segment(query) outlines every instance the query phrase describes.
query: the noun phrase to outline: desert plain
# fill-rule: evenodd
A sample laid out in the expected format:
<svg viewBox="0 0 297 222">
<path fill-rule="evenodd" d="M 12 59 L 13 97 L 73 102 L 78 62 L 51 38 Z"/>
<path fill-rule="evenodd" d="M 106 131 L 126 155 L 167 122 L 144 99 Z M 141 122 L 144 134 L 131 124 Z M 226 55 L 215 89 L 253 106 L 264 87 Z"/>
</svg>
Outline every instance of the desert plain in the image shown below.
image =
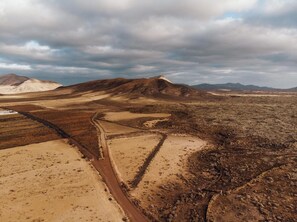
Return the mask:
<svg viewBox="0 0 297 222">
<path fill-rule="evenodd" d="M 200 92 L 191 97 L 192 89 L 181 95 L 176 92 L 177 88 L 172 84 L 168 90 L 174 96 L 152 93 L 145 91 L 129 92 L 130 85 L 122 91 L 102 87 L 97 91 L 96 82 L 58 89 L 54 91 L 0 96 L 0 106 L 4 115 L 0 115 L 0 221 L 175 221 L 281 221 L 292 222 L 296 221 L 297 207 L 297 93 L 285 94 L 272 93 L 268 95 L 215 93 Z M 115 85 L 122 80 L 113 80 Z"/>
</svg>

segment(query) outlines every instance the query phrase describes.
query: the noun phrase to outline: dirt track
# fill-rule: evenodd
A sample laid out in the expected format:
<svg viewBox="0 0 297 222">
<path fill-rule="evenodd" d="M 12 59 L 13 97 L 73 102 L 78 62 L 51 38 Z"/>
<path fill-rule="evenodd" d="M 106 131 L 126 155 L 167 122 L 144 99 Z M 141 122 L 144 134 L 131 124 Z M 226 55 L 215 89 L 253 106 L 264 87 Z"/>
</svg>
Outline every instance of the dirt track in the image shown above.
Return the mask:
<svg viewBox="0 0 297 222">
<path fill-rule="evenodd" d="M 106 140 L 105 139 L 105 135 L 104 130 L 100 124 L 97 125 L 100 135 L 100 140 L 102 152 L 104 158 L 99 160 L 94 154 L 89 151 L 77 141 L 76 141 L 69 135 L 57 126 L 45 120 L 39 118 L 31 114 L 32 113 L 23 112 L 19 113 L 35 121 L 37 121 L 43 124 L 47 127 L 54 130 L 63 138 L 67 138 L 78 147 L 81 152 L 87 157 L 91 160 L 91 162 L 96 169 L 100 174 L 108 187 L 111 193 L 115 199 L 125 212 L 128 217 L 129 217 L 130 221 L 141 222 L 149 221 L 142 213 L 129 199 L 122 189 L 118 180 L 116 174 L 113 169 L 110 158 Z"/>
<path fill-rule="evenodd" d="M 99 131 L 97 132 L 99 133 L 98 137 L 100 140 L 100 148 L 103 155 L 103 158 L 97 161 L 93 161 L 93 164 L 98 171 L 104 179 L 110 191 L 114 197 L 123 209 L 131 221 L 140 222 L 145 221 L 149 221 L 141 212 L 138 208 L 136 208 L 123 191 L 121 187 L 111 163 L 106 137 L 104 129 L 101 125 L 100 122 L 95 120 L 96 114 L 95 114 L 92 119 L 96 125 L 96 127 Z"/>
</svg>

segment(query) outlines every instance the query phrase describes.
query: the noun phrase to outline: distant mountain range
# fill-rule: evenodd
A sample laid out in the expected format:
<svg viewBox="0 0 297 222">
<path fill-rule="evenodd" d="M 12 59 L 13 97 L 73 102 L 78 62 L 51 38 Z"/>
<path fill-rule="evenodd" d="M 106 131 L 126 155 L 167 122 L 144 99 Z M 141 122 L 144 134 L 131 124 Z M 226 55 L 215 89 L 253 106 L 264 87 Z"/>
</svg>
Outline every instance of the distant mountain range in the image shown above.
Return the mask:
<svg viewBox="0 0 297 222">
<path fill-rule="evenodd" d="M 29 92 L 46 91 L 55 89 L 61 86 L 63 86 L 62 85 L 56 82 L 51 81 L 37 80 L 39 79 L 29 78 L 24 76 L 20 76 L 15 74 L 9 74 L 1 76 L 0 77 L 0 94 L 15 94 Z"/>
<path fill-rule="evenodd" d="M 280 89 L 268 87 L 262 87 L 254 85 L 245 85 L 238 83 L 234 83 L 216 84 L 208 84 L 204 83 L 204 84 L 195 85 L 191 86 L 197 89 L 213 91 L 267 91 L 265 92 L 272 91 L 283 91 L 292 92 L 297 91 L 297 87 L 288 89 Z"/>
<path fill-rule="evenodd" d="M 203 84 L 191 86 L 180 84 L 174 84 L 163 76 L 159 76 L 148 78 L 134 79 L 114 78 L 116 79 L 97 80 L 86 82 L 64 87 L 60 84 L 56 82 L 40 80 L 14 74 L 9 74 L 0 76 L 0 94 L 13 94 L 29 92 L 33 92 L 53 90 L 58 88 L 62 90 L 65 89 L 70 89 L 73 93 L 94 92 L 104 91 L 110 94 L 115 95 L 143 96 L 158 97 L 193 97 L 205 95 L 208 93 L 204 91 L 232 91 L 275 92 L 297 92 L 297 87 L 285 90 L 267 87 L 263 87 L 252 85 L 245 85 L 238 83 L 214 84 Z"/>
</svg>

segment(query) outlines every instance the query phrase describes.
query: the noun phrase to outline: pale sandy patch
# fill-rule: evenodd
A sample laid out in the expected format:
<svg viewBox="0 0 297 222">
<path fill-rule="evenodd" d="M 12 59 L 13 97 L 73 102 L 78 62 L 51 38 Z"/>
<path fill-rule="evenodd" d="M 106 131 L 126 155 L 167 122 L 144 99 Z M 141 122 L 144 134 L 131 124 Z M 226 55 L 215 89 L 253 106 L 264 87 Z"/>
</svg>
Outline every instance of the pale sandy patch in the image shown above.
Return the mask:
<svg viewBox="0 0 297 222">
<path fill-rule="evenodd" d="M 163 113 L 147 113 L 149 114 L 141 113 L 132 113 L 128 111 L 125 111 L 121 112 L 106 112 L 104 118 L 105 119 L 111 121 L 115 121 L 126 120 L 138 118 L 148 117 L 159 118 L 163 118 L 171 116 L 169 115 L 171 114 Z"/>
<path fill-rule="evenodd" d="M 3 115 L 10 115 L 19 114 L 16 112 L 11 110 L 7 110 L 3 109 L 0 108 L 0 116 Z"/>
<path fill-rule="evenodd" d="M 80 154 L 75 148 L 70 146 L 63 140 L 52 141 L 8 149 L 0 151 L 0 221 L 10 222 L 19 221 L 67 221 L 71 222 L 76 221 L 121 221 L 124 215 L 118 205 L 113 201 L 108 200 L 112 196 L 105 190 L 106 188 L 101 178 L 88 162 L 81 158 Z"/>
<path fill-rule="evenodd" d="M 0 93 L 3 94 L 16 94 L 29 92 L 33 92 L 46 91 L 53 90 L 61 86 L 63 86 L 62 85 L 58 83 L 41 81 L 37 79 L 29 79 L 25 81 L 18 85 L 1 85 L 0 88 Z"/>
<path fill-rule="evenodd" d="M 179 182 L 181 179 L 181 175 L 184 177 L 188 177 L 189 175 L 187 168 L 187 160 L 189 156 L 195 152 L 202 150 L 206 144 L 206 142 L 196 137 L 184 135 L 169 135 L 165 141 L 163 145 L 149 166 L 141 182 L 139 183 L 137 188 L 131 192 L 132 196 L 141 201 L 142 206 L 145 207 L 150 203 L 150 195 L 155 193 L 154 192 L 158 186 L 166 184 L 168 182 Z"/>
<path fill-rule="evenodd" d="M 127 184 L 133 180 L 139 168 L 144 162 L 147 157 L 159 142 L 162 136 L 155 134 L 145 134 L 147 135 L 136 136 L 125 138 L 113 139 L 109 141 L 109 149 L 119 177 Z"/>
<path fill-rule="evenodd" d="M 0 94 L 0 98 L 2 99 L 6 99 L 19 98 L 26 98 L 22 95 L 10 95 L 2 94 L 4 95 Z"/>
<path fill-rule="evenodd" d="M 83 94 L 79 96 L 72 98 L 67 98 L 63 99 L 59 98 L 59 99 L 42 100 L 35 102 L 31 102 L 31 104 L 33 104 L 41 106 L 48 108 L 69 108 L 69 106 L 73 106 L 82 104 L 88 102 L 92 101 L 97 100 L 103 99 L 109 97 L 110 95 L 103 92 L 99 92 L 101 93 L 89 93 Z"/>
<path fill-rule="evenodd" d="M 124 126 L 114 123 L 103 121 L 101 119 L 100 123 L 104 129 L 105 133 L 108 135 L 124 134 L 134 132 L 140 131 L 137 129 L 129 127 L 125 126 Z"/>
<path fill-rule="evenodd" d="M 158 99 L 154 99 L 146 97 L 137 97 L 139 98 L 131 99 L 130 101 L 131 103 L 138 104 L 149 104 L 156 103 L 160 103 L 160 100 Z M 165 101 L 165 100 L 161 102 L 163 103 L 168 103 Z"/>
<path fill-rule="evenodd" d="M 161 102 L 159 100 L 145 97 L 138 97 L 138 96 L 134 98 L 129 98 L 129 96 L 120 96 L 116 95 L 118 96 L 112 96 L 110 99 L 110 100 L 120 102 L 128 102 L 132 104 L 148 104 L 157 103 Z M 166 102 L 165 100 L 164 102 Z M 163 101 L 162 102 L 163 104 Z"/>
<path fill-rule="evenodd" d="M 0 100 L 3 99 L 1 102 L 1 106 L 22 105 L 28 105 L 28 104 L 40 106 L 47 108 L 54 109 L 69 109 L 74 107 L 81 106 L 88 102 L 104 99 L 110 96 L 110 95 L 103 92 L 92 93 L 78 94 L 74 97 L 70 98 L 61 98 L 61 97 L 54 99 L 38 100 L 34 99 L 40 97 L 45 96 L 49 96 L 44 92 L 40 92 L 36 93 L 33 93 L 23 94 L 19 96 L 0 96 Z M 9 102 L 5 102 L 5 99 L 12 99 L 15 98 L 29 98 L 33 100 L 34 101 L 21 101 Z M 58 94 L 59 91 L 52 91 L 51 90 L 50 95 L 55 96 L 60 96 L 67 92 L 62 91 L 62 93 Z M 87 107 L 89 106 L 84 106 Z"/>
</svg>

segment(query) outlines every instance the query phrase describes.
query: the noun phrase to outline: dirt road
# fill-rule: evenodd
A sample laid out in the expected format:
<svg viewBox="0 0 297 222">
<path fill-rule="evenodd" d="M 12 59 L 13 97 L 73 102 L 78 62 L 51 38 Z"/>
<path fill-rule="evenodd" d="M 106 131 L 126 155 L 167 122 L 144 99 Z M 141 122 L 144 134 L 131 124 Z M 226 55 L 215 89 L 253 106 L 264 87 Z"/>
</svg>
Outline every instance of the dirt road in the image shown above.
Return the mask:
<svg viewBox="0 0 297 222">
<path fill-rule="evenodd" d="M 93 164 L 98 171 L 104 179 L 111 193 L 123 209 L 131 221 L 140 222 L 149 221 L 142 213 L 129 199 L 122 189 L 116 175 L 111 162 L 105 132 L 99 121 L 95 119 L 97 115 L 96 113 L 92 118 L 92 122 L 97 125 L 96 126 L 99 135 L 98 136 L 100 143 L 100 147 L 102 154 L 103 158 L 93 162 Z"/>
</svg>

